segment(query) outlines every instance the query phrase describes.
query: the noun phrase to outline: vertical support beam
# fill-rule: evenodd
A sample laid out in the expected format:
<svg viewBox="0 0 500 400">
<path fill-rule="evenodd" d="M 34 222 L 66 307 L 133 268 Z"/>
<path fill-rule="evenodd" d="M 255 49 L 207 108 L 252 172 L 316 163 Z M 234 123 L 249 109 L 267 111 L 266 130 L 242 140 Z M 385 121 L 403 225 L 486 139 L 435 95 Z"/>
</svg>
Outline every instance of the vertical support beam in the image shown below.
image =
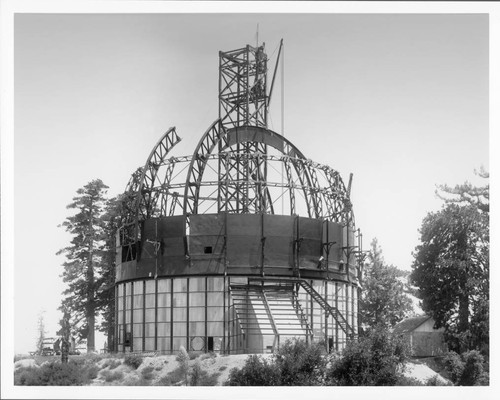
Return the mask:
<svg viewBox="0 0 500 400">
<path fill-rule="evenodd" d="M 155 281 L 155 316 L 154 321 L 155 319 L 154 339 L 154 351 L 157 351 L 158 347 L 157 348 L 158 336 L 158 286 L 158 281 L 155 275 L 154 283 Z"/>
<path fill-rule="evenodd" d="M 205 285 L 205 296 L 204 302 L 205 308 L 204 319 L 205 321 L 204 326 L 205 346 L 205 353 L 209 352 L 208 351 L 208 277 L 204 277 Z"/>
<path fill-rule="evenodd" d="M 130 295 L 131 301 L 130 318 L 131 332 L 131 338 L 130 347 L 132 353 L 134 350 L 134 344 L 133 346 L 134 340 L 134 320 L 133 316 L 134 306 L 134 282 L 131 282 L 131 297 Z"/>
<path fill-rule="evenodd" d="M 339 327 L 337 322 L 335 325 L 335 347 L 336 351 L 339 351 Z M 338 284 L 339 283 L 335 282 L 335 308 L 338 309 Z"/>
<path fill-rule="evenodd" d="M 174 351 L 173 346 L 174 323 L 173 307 L 174 299 L 174 279 L 176 278 L 171 278 L 170 281 L 170 351 L 172 355 Z"/>
<path fill-rule="evenodd" d="M 223 331 L 222 352 L 226 353 L 225 352 L 229 349 L 226 349 L 226 343 L 227 345 L 226 336 L 227 336 L 226 332 L 228 321 L 227 322 L 228 316 L 227 315 L 229 311 L 229 307 L 226 306 L 226 301 L 229 301 L 225 298 L 227 297 L 226 293 L 229 289 L 229 284 L 227 275 L 225 273 L 223 280 Z M 227 217 L 226 220 L 227 222 Z"/>
<path fill-rule="evenodd" d="M 264 213 L 261 213 L 261 219 L 260 217 L 261 223 L 261 276 L 265 278 L 265 267 L 264 263 L 265 257 L 265 244 L 266 238 L 264 235 Z"/>
<path fill-rule="evenodd" d="M 328 324 L 328 319 L 330 315 L 329 313 L 325 312 L 325 321 L 324 319 L 325 325 L 325 340 L 326 350 L 328 354 L 330 351 L 329 347 L 329 343 Z M 325 289 L 325 299 L 327 302 L 328 304 L 328 280 L 326 280 L 324 281 Z"/>
<path fill-rule="evenodd" d="M 190 342 L 190 334 L 189 325 L 190 317 L 189 313 L 190 305 L 189 297 L 190 291 L 190 278 L 186 278 L 186 305 L 187 303 L 186 310 L 186 315 L 187 313 L 186 320 L 186 343 L 188 352 L 191 351 Z"/>
<path fill-rule="evenodd" d="M 145 339 L 146 325 L 145 321 L 146 309 L 146 294 L 145 296 L 146 290 L 146 282 L 147 281 L 143 280 L 143 290 L 142 301 L 143 305 L 142 316 L 142 349 L 145 350 Z"/>
</svg>

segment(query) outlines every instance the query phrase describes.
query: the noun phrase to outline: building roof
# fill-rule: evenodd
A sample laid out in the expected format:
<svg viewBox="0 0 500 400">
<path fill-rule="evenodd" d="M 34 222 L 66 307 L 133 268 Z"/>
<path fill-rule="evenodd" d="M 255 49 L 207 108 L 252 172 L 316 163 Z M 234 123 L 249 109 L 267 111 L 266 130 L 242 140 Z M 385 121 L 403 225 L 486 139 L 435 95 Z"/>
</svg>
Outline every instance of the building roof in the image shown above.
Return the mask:
<svg viewBox="0 0 500 400">
<path fill-rule="evenodd" d="M 418 316 L 409 318 L 402 321 L 395 326 L 393 330 L 393 333 L 400 334 L 407 333 L 411 332 L 428 320 L 432 318 L 431 317 L 427 315 L 421 315 L 423 316 Z"/>
</svg>

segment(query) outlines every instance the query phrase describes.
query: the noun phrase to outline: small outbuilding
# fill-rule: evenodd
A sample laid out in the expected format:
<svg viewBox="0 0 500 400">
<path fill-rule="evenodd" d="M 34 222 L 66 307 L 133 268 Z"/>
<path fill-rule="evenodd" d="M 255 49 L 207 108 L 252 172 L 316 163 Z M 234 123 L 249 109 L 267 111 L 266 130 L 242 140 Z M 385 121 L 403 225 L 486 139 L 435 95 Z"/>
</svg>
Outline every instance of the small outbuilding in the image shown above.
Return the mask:
<svg viewBox="0 0 500 400">
<path fill-rule="evenodd" d="M 435 322 L 434 319 L 426 315 L 408 318 L 402 321 L 393 328 L 393 333 L 408 338 L 411 347 L 412 355 L 415 357 L 426 357 L 439 355 L 447 351 L 447 347 L 444 338 L 444 328 L 434 329 Z"/>
</svg>

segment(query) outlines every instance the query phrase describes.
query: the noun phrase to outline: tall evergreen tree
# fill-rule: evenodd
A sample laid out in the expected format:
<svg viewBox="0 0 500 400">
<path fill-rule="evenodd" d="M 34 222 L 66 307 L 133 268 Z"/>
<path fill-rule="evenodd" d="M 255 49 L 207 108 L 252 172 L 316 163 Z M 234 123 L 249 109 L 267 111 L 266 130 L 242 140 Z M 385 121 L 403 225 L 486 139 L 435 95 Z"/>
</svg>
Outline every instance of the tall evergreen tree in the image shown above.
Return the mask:
<svg viewBox="0 0 500 400">
<path fill-rule="evenodd" d="M 436 327 L 444 327 L 449 346 L 453 349 L 461 352 L 474 348 L 487 352 L 489 344 L 489 186 L 475 188 L 467 183 L 453 188 L 441 185 L 445 198 L 445 204 L 440 211 L 428 214 L 423 221 L 421 229 L 421 244 L 416 247 L 411 278 L 419 292 L 423 309 L 431 314 L 436 322 Z"/>
<path fill-rule="evenodd" d="M 44 311 L 41 311 L 38 317 L 37 333 L 39 334 L 37 336 L 36 347 L 38 354 L 42 354 L 43 348 L 43 343 L 45 339 L 46 332 L 45 327 L 44 315 Z"/>
<path fill-rule="evenodd" d="M 371 248 L 368 254 L 368 259 L 364 266 L 362 285 L 363 289 L 359 304 L 360 310 L 360 316 L 362 328 L 370 330 L 376 326 L 382 326 L 386 328 L 393 326 L 412 313 L 412 303 L 411 299 L 407 294 L 407 290 L 406 279 L 408 274 L 394 266 L 385 264 L 381 249 L 376 238 L 371 243 Z"/>
<path fill-rule="evenodd" d="M 63 292 L 64 298 L 62 303 L 61 310 L 66 308 L 70 313 L 72 326 L 77 332 L 79 337 L 87 339 L 87 351 L 95 351 L 95 336 L 96 318 L 100 305 L 98 297 L 103 285 L 102 275 L 103 249 L 105 238 L 104 222 L 102 217 L 106 200 L 105 198 L 107 187 L 99 178 L 90 182 L 82 188 L 77 190 L 77 195 L 66 208 L 77 211 L 74 215 L 67 218 L 61 225 L 73 236 L 70 246 L 62 249 L 57 253 L 65 256 L 67 261 L 63 263 L 64 269 L 62 276 L 64 282 L 68 284 L 67 289 Z"/>
</svg>

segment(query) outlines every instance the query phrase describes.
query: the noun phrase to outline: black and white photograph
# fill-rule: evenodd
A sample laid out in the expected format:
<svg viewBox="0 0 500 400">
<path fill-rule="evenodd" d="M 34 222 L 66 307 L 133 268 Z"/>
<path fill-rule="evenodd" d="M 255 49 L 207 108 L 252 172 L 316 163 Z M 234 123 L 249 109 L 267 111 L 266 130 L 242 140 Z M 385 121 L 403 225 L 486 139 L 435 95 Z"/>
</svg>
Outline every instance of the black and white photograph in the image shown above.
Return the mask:
<svg viewBox="0 0 500 400">
<path fill-rule="evenodd" d="M 2 1 L 1 187 L 2 327 L 2 398 L 252 398 L 362 396 L 400 398 L 480 396 L 491 399 L 496 386 L 495 355 L 489 341 L 496 324 L 489 311 L 496 299 L 490 283 L 490 172 L 494 179 L 498 96 L 498 4 L 459 2 L 185 2 L 145 1 Z"/>
</svg>

